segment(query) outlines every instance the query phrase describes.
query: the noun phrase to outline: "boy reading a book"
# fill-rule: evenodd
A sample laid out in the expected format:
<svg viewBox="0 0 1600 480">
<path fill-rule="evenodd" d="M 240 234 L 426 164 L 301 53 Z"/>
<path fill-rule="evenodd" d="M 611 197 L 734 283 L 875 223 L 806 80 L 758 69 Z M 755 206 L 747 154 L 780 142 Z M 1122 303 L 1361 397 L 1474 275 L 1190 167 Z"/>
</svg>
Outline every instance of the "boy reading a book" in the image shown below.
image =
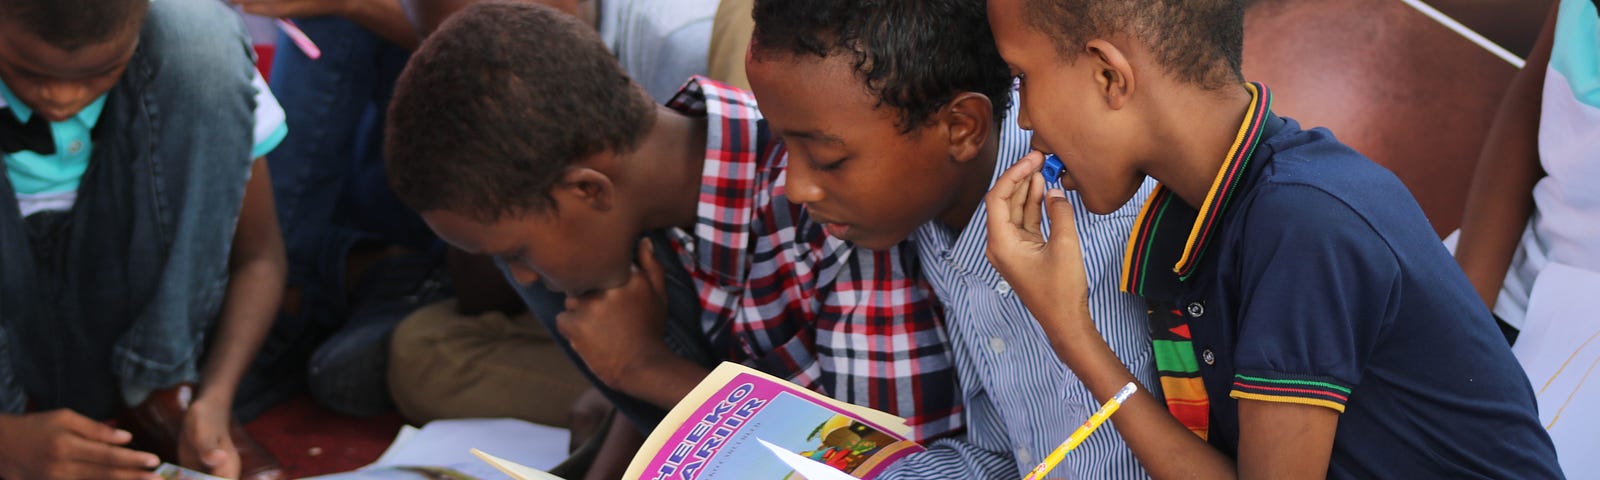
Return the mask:
<svg viewBox="0 0 1600 480">
<path fill-rule="evenodd" d="M 1006 172 L 989 194 L 989 256 L 1039 320 L 1064 364 L 1103 401 L 1135 377 L 1112 355 L 1082 299 L 1100 279 L 1085 278 L 1072 209 L 1112 212 L 1132 197 L 1147 174 L 1159 181 L 1129 239 L 1121 286 L 1147 300 L 1166 400 L 1140 392 L 1123 405 L 1113 424 L 1154 478 L 1559 478 L 1554 451 L 1535 414 L 1534 394 L 1487 311 L 1437 238 L 1417 204 L 1395 176 L 1340 143 L 1325 129 L 1302 130 L 1295 121 L 1274 114 L 1270 89 L 1241 79 L 1243 1 L 1094 1 L 991 0 L 990 19 L 1001 52 L 1021 82 L 1021 125 L 1035 130 L 1035 148 L 1058 156 L 1066 168 L 1061 185 L 1079 192 L 1080 206 L 1038 174 L 1044 155 L 1035 153 Z M 1038 225 L 1048 217 L 1056 233 L 1047 240 Z"/>
<path fill-rule="evenodd" d="M 746 71 L 771 125 L 790 148 L 787 191 L 834 234 L 868 248 L 889 248 L 912 237 L 926 273 L 944 308 L 969 420 L 967 436 L 929 444 L 928 451 L 899 461 L 882 478 L 1016 479 L 1030 469 L 1097 408 L 1096 398 L 1056 360 L 1048 340 L 1016 296 L 984 258 L 986 214 L 981 202 L 994 177 L 1029 150 L 1030 136 L 1019 129 L 1009 111 L 1013 81 L 994 46 L 982 0 L 875 2 L 836 0 L 762 0 L 754 8 L 755 32 Z M 1136 213 L 1137 205 L 1104 217 L 1079 210 L 1084 252 L 1092 275 L 1107 282 L 1086 300 L 1114 352 L 1145 380 L 1155 379 L 1142 309 L 1136 298 L 1108 287 L 1117 272 L 1118 254 Z M 1143 470 L 1114 432 L 1102 432 L 1067 459 L 1059 473 L 1072 478 L 1144 478 Z"/>
<path fill-rule="evenodd" d="M 719 358 L 742 362 L 841 399 L 909 418 L 920 441 L 950 433 L 960 427 L 954 376 L 938 312 L 909 252 L 860 250 L 824 234 L 822 226 L 786 198 L 783 146 L 769 133 L 750 95 L 701 78 L 692 78 L 667 106 L 658 105 L 625 75 L 591 28 L 548 7 L 499 1 L 477 3 L 449 19 L 416 52 L 397 85 L 387 136 L 391 185 L 443 239 L 467 251 L 496 255 L 519 285 L 539 282 L 569 297 L 557 323 L 587 365 L 607 385 L 661 407 L 674 406 L 710 369 L 673 354 L 663 340 L 665 269 L 685 268 L 698 294 L 702 339 Z M 664 230 L 669 242 L 641 242 L 641 235 Z M 660 248 L 670 248 L 675 265 L 656 260 Z"/>
<path fill-rule="evenodd" d="M 276 478 L 283 473 L 271 456 L 252 441 L 231 417 L 235 391 L 270 322 L 284 282 L 285 261 L 264 160 L 258 160 L 284 136 L 282 112 L 256 73 L 238 16 L 218 2 L 206 0 L 2 0 L 0 13 L 0 136 L 5 174 L 0 186 L 0 350 L 0 475 L 8 479 L 59 478 L 155 478 L 156 458 L 232 478 Z M 95 421 L 120 415 L 117 429 Z"/>
</svg>

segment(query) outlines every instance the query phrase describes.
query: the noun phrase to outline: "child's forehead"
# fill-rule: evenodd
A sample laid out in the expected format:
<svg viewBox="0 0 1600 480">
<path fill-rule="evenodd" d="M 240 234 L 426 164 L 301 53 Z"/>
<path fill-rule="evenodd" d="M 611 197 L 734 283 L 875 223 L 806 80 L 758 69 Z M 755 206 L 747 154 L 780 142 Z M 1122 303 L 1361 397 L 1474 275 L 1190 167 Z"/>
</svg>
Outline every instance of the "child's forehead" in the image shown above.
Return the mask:
<svg viewBox="0 0 1600 480">
<path fill-rule="evenodd" d="M 138 45 L 139 29 L 135 28 L 111 36 L 100 42 L 68 48 L 63 48 L 50 42 L 26 28 L 17 27 L 14 22 L 0 21 L 0 62 L 4 63 L 8 70 L 22 70 L 46 77 L 69 80 L 97 76 L 119 68 L 131 58 Z"/>
</svg>

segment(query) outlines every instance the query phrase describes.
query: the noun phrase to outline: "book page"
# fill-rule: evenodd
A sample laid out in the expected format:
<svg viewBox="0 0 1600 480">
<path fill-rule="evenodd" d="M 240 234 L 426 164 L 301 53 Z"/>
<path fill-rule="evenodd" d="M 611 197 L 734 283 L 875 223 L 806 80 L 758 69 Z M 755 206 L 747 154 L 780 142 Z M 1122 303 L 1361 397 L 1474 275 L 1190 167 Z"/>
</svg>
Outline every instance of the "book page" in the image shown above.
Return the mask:
<svg viewBox="0 0 1600 480">
<path fill-rule="evenodd" d="M 515 480 L 564 480 L 559 477 L 536 469 L 503 459 L 474 448 L 471 453 Z"/>
</svg>

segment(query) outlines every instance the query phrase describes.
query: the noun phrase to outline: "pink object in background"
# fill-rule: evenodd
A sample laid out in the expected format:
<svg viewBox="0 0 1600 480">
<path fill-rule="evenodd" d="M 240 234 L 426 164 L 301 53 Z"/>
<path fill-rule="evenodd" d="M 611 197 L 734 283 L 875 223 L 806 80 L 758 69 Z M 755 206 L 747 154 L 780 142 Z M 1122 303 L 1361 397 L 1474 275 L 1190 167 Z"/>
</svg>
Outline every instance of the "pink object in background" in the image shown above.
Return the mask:
<svg viewBox="0 0 1600 480">
<path fill-rule="evenodd" d="M 277 19 L 276 22 L 278 26 L 307 57 L 314 60 L 319 58 L 321 54 L 319 47 L 301 30 L 291 21 L 287 19 Z"/>
</svg>

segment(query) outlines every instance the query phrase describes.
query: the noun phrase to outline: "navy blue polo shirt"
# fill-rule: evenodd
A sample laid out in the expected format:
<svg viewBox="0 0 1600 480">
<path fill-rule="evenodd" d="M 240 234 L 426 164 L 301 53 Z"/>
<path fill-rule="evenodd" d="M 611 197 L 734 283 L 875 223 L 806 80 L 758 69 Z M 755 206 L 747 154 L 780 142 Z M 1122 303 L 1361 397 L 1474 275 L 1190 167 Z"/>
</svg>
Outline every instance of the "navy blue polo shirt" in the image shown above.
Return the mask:
<svg viewBox="0 0 1600 480">
<path fill-rule="evenodd" d="M 1174 414 L 1203 414 L 1206 425 L 1187 425 L 1226 454 L 1236 457 L 1239 440 L 1238 400 L 1298 403 L 1341 411 L 1328 473 L 1333 478 L 1560 478 L 1554 447 L 1538 420 L 1533 390 L 1490 315 L 1404 185 L 1393 174 L 1337 141 L 1327 129 L 1302 130 L 1294 120 L 1273 116 L 1266 87 L 1252 83 L 1252 92 L 1259 92 L 1205 204 L 1196 209 L 1159 187 L 1136 223 L 1127 258 L 1124 287 L 1151 302 L 1152 332 L 1163 378 Z"/>
</svg>

